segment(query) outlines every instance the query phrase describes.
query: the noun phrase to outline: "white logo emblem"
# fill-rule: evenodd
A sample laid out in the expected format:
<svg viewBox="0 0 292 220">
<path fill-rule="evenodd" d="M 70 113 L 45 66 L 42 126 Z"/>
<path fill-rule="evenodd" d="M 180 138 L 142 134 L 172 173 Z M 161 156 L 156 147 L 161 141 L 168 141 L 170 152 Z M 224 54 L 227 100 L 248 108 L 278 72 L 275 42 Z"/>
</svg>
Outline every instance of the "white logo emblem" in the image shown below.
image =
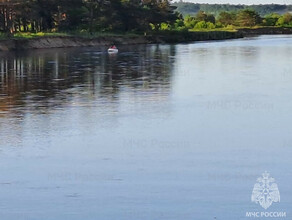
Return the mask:
<svg viewBox="0 0 292 220">
<path fill-rule="evenodd" d="M 253 202 L 258 203 L 265 209 L 269 208 L 272 204 L 274 202 L 280 202 L 280 193 L 277 185 L 274 178 L 270 177 L 270 175 L 267 171 L 261 175 L 263 176 L 257 179 L 257 183 L 254 186 L 251 198 L 252 203 Z"/>
</svg>

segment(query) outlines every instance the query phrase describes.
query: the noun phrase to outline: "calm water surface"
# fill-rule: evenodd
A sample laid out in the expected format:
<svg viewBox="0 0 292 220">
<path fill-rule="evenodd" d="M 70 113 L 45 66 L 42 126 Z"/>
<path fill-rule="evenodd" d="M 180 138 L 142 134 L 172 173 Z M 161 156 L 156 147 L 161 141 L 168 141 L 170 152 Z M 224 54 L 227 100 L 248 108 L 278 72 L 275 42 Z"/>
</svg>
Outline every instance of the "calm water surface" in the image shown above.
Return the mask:
<svg viewBox="0 0 292 220">
<path fill-rule="evenodd" d="M 253 187 L 257 179 L 264 171 L 268 171 L 276 179 L 281 195 L 281 202 L 272 204 L 268 211 L 287 211 L 287 217 L 291 218 L 292 192 L 292 159 L 292 116 L 292 36 L 263 36 L 254 38 L 216 42 L 204 42 L 192 44 L 133 46 L 120 48 L 120 54 L 108 55 L 105 48 L 37 50 L 0 54 L 0 218 L 12 220 L 49 220 L 53 219 L 72 220 L 114 220 L 170 220 L 245 219 L 246 211 L 265 211 L 262 207 L 250 201 Z"/>
</svg>

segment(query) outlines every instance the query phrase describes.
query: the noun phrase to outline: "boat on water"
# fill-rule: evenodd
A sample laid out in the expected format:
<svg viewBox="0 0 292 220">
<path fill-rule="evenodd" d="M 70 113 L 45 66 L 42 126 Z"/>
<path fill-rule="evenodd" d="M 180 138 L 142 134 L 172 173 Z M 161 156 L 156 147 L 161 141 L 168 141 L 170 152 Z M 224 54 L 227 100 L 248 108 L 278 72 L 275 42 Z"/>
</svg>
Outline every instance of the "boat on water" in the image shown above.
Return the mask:
<svg viewBox="0 0 292 220">
<path fill-rule="evenodd" d="M 108 53 L 118 53 L 118 49 L 114 49 L 110 48 L 108 49 Z"/>
<path fill-rule="evenodd" d="M 108 53 L 118 53 L 119 50 L 118 50 L 116 46 L 112 45 L 114 46 L 112 46 L 108 49 Z"/>
</svg>

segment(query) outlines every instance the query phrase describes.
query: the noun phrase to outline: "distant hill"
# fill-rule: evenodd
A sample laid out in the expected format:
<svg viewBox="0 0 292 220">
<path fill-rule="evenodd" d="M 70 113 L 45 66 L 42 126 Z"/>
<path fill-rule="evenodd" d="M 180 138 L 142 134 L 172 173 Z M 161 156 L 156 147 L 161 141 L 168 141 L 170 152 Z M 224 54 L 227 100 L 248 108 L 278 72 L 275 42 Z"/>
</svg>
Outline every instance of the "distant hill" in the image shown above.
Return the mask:
<svg viewBox="0 0 292 220">
<path fill-rule="evenodd" d="M 176 2 L 172 5 L 177 7 L 176 11 L 177 11 L 184 15 L 192 15 L 196 14 L 199 10 L 205 11 L 206 13 L 210 13 L 216 15 L 223 11 L 236 11 L 248 8 L 251 8 L 255 10 L 261 15 L 263 16 L 268 14 L 275 13 L 283 14 L 287 12 L 292 12 L 292 5 L 269 4 L 263 5 L 243 5 L 221 4 L 202 4 L 196 3 L 184 2 L 180 1 L 182 2 Z"/>
</svg>

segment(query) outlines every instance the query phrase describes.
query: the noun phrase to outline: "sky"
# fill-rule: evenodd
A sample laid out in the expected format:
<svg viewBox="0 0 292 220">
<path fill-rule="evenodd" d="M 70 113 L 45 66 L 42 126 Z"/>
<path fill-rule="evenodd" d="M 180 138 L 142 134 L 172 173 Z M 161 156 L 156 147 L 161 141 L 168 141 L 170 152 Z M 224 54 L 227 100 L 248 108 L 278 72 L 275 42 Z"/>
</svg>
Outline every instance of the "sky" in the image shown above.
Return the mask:
<svg viewBox="0 0 292 220">
<path fill-rule="evenodd" d="M 292 0 L 182 0 L 185 2 L 203 3 L 207 3 L 211 4 L 218 3 L 222 3 L 239 4 L 249 4 L 247 5 L 254 4 L 268 4 L 272 3 L 279 4 L 291 4 L 292 6 Z"/>
</svg>

